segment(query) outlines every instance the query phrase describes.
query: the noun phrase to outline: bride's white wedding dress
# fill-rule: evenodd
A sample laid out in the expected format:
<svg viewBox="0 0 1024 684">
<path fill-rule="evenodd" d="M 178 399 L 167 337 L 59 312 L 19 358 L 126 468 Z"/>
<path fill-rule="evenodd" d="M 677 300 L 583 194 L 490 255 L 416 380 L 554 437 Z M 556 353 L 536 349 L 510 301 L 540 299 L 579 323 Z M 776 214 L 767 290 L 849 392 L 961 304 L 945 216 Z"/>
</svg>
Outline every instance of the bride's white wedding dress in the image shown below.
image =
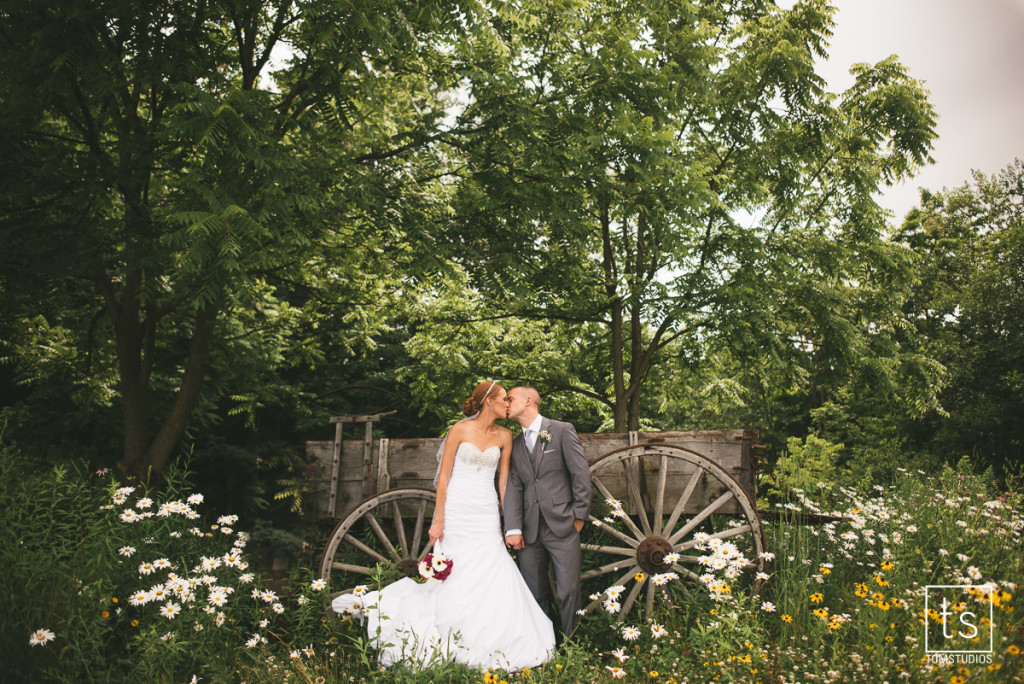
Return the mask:
<svg viewBox="0 0 1024 684">
<path fill-rule="evenodd" d="M 452 660 L 474 667 L 516 670 L 539 665 L 550 659 L 555 643 L 552 623 L 537 604 L 504 545 L 499 516 L 499 504 L 493 477 L 501 455 L 498 445 L 482 451 L 471 443 L 462 442 L 458 447 L 448 486 L 444 513 L 443 554 L 455 561 L 449 576 L 444 582 L 420 584 L 409 577 L 358 598 L 348 594 L 336 598 L 332 605 L 337 612 L 352 612 L 353 604 L 362 604 L 371 645 L 379 649 L 380 663 L 387 666 L 403 661 L 421 667 Z"/>
</svg>

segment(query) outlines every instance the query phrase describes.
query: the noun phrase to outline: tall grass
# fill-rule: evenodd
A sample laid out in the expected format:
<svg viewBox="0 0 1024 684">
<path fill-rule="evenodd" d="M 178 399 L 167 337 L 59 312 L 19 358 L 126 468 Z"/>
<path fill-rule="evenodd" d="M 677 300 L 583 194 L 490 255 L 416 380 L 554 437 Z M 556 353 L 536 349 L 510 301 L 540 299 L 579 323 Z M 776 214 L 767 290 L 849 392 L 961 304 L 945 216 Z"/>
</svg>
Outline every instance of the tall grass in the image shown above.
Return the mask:
<svg viewBox="0 0 1024 684">
<path fill-rule="evenodd" d="M 576 637 L 561 646 L 551 662 L 530 672 L 482 672 L 451 664 L 423 672 L 405 668 L 379 669 L 360 623 L 329 612 L 329 587 L 321 587 L 308 572 L 298 572 L 272 592 L 244 562 L 246 536 L 232 517 L 204 519 L 202 497 L 191 489 L 184 472 L 170 472 L 159 490 L 127 489 L 108 474 L 86 474 L 70 466 L 38 472 L 10 446 L 0 448 L 0 585 L 0 648 L 5 655 L 3 677 L 11 681 L 295 682 L 525 682 L 629 681 L 634 682 L 1022 682 L 1024 604 L 1019 585 L 1024 572 L 1022 500 L 1019 495 L 992 491 L 990 482 L 969 474 L 967 466 L 930 473 L 902 470 L 896 483 L 863 492 L 828 483 L 797 494 L 798 500 L 780 507 L 781 519 L 767 525 L 769 557 L 762 589 L 738 580 L 723 590 L 690 581 L 673 580 L 649 617 L 635 612 L 625 618 L 602 609 L 586 616 Z M 990 662 L 930 663 L 924 649 L 924 623 L 941 617 L 923 612 L 926 585 L 972 585 L 972 593 L 960 592 L 955 616 L 977 613 L 992 603 L 993 623 L 977 620 L 981 635 L 967 646 L 982 648 L 990 629 L 994 646 Z M 805 525 L 804 513 L 830 514 L 839 520 L 823 525 Z M 31 635 L 41 628 L 54 632 L 54 640 L 30 646 Z"/>
</svg>

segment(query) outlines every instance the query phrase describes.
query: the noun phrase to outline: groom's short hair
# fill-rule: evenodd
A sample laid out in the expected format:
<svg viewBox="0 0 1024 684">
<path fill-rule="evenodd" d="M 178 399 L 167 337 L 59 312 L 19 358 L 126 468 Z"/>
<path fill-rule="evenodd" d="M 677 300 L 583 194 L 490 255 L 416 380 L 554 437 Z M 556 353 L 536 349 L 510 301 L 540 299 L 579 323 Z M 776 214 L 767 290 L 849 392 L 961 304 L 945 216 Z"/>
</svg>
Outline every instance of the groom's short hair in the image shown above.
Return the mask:
<svg viewBox="0 0 1024 684">
<path fill-rule="evenodd" d="M 535 387 L 531 386 L 521 386 L 517 388 L 527 393 L 527 395 L 531 397 L 538 410 L 540 409 L 542 401 L 541 397 L 538 391 Z"/>
</svg>

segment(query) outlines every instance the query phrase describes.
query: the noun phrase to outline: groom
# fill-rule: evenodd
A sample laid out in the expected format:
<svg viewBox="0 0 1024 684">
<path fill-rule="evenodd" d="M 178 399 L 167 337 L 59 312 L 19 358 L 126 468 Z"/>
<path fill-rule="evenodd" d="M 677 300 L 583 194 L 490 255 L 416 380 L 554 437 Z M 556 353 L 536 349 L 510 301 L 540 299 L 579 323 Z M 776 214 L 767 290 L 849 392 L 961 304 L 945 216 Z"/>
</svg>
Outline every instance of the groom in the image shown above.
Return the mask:
<svg viewBox="0 0 1024 684">
<path fill-rule="evenodd" d="M 539 605 L 547 610 L 549 588 L 548 573 L 549 563 L 554 569 L 557 597 L 560 607 L 562 632 L 569 637 L 579 623 L 578 609 L 582 608 L 580 582 L 581 550 L 579 533 L 588 515 L 591 497 L 591 477 L 580 441 L 572 424 L 551 420 L 540 415 L 541 397 L 534 387 L 518 387 L 508 392 L 508 417 L 521 425 L 524 432 L 513 441 L 510 471 L 505 499 L 506 545 L 520 550 L 519 563 L 521 574 Z"/>
</svg>

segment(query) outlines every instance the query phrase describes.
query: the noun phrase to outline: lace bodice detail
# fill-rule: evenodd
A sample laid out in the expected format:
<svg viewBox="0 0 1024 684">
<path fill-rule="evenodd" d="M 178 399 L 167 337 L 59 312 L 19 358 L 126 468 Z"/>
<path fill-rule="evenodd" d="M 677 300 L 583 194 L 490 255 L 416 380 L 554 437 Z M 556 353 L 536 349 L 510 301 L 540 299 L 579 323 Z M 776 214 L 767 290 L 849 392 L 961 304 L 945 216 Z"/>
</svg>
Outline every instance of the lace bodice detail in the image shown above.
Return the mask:
<svg viewBox="0 0 1024 684">
<path fill-rule="evenodd" d="M 476 470 L 484 470 L 493 471 L 497 465 L 500 459 L 501 453 L 500 447 L 496 445 L 491 446 L 484 450 L 481 450 L 473 444 L 469 442 L 461 442 L 458 447 L 455 458 L 456 465 L 461 468 L 464 467 Z"/>
</svg>

